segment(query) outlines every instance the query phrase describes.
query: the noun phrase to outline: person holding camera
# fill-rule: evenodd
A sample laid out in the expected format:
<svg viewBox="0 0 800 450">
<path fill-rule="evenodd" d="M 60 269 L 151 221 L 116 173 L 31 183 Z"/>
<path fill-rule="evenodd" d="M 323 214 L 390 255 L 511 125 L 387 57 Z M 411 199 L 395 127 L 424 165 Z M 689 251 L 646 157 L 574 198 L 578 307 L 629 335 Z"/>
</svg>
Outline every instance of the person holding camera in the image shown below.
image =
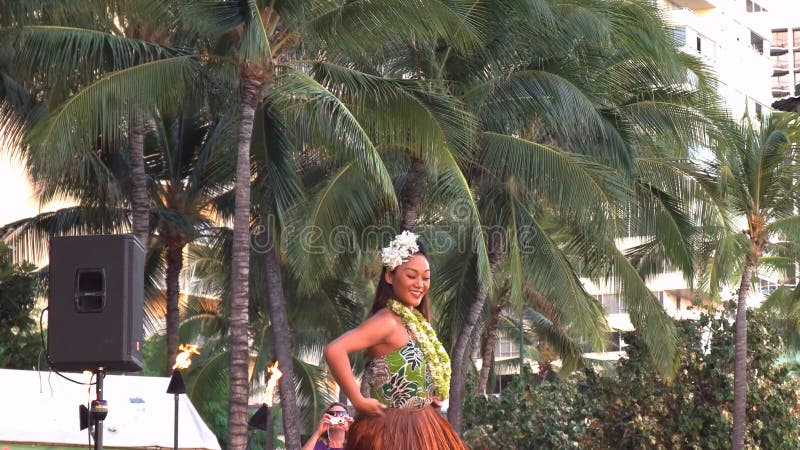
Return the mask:
<svg viewBox="0 0 800 450">
<path fill-rule="evenodd" d="M 353 420 L 344 404 L 336 402 L 327 407 L 316 430 L 302 448 L 302 450 L 339 450 L 344 448 L 346 434 Z"/>
</svg>

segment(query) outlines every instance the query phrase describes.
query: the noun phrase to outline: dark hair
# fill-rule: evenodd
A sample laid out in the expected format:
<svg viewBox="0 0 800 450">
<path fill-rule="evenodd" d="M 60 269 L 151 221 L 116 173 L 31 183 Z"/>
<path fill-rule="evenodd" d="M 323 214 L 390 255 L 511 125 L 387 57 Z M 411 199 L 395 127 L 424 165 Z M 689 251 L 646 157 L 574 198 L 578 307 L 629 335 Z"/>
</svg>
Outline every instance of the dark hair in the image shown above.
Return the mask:
<svg viewBox="0 0 800 450">
<path fill-rule="evenodd" d="M 374 299 L 370 314 L 373 315 L 377 312 L 385 307 L 388 300 L 394 297 L 393 286 L 386 281 L 385 275 L 387 272 L 387 268 L 383 266 L 376 290 Z M 422 299 L 418 307 L 417 308 L 426 320 L 430 321 L 430 311 L 427 293 Z M 427 258 L 427 253 L 422 243 L 418 241 L 417 242 L 419 249 L 414 255 L 423 255 Z"/>
</svg>

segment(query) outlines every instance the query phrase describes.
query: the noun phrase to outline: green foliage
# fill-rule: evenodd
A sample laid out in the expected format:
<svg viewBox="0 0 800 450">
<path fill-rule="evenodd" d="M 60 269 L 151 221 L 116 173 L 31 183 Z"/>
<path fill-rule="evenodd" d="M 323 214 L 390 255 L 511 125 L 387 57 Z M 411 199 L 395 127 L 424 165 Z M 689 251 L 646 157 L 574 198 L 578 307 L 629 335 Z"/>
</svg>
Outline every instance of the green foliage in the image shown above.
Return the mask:
<svg viewBox="0 0 800 450">
<path fill-rule="evenodd" d="M 35 299 L 37 295 L 36 281 L 32 273 L 36 267 L 28 263 L 11 263 L 11 249 L 4 244 L 0 243 L 0 367 L 22 369 L 30 369 L 36 365 L 41 349 L 41 337 L 38 331 L 38 323 L 34 315 Z"/>
<path fill-rule="evenodd" d="M 142 356 L 143 362 L 140 374 L 144 376 L 163 376 L 164 368 L 164 356 L 166 353 L 166 335 L 157 333 L 146 338 L 142 348 Z"/>
<path fill-rule="evenodd" d="M 730 447 L 733 400 L 734 326 L 731 320 L 734 304 L 729 304 L 719 317 L 703 316 L 697 321 L 677 321 L 680 354 L 679 369 L 671 383 L 667 383 L 652 368 L 647 347 L 637 332 L 624 335 L 628 357 L 619 361 L 615 367 L 616 376 L 602 376 L 588 370 L 563 379 L 534 384 L 530 376 L 524 384 L 516 380 L 497 398 L 475 398 L 468 401 L 466 415 L 468 432 L 465 437 L 474 449 L 512 448 L 651 449 L 722 449 Z M 748 399 L 746 445 L 752 449 L 800 449 L 800 432 L 797 392 L 800 384 L 784 367 L 775 363 L 783 345 L 779 336 L 772 332 L 766 313 L 749 310 L 748 326 Z"/>
</svg>

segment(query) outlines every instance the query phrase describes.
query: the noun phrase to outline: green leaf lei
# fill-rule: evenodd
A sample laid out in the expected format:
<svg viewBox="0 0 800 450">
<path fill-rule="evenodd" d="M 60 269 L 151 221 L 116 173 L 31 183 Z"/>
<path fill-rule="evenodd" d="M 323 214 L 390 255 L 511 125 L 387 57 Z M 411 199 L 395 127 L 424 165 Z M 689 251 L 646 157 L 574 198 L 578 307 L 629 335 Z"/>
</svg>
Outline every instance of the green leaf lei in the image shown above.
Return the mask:
<svg viewBox="0 0 800 450">
<path fill-rule="evenodd" d="M 419 311 L 407 307 L 397 300 L 389 299 L 386 304 L 389 309 L 400 317 L 414 336 L 424 354 L 433 379 L 437 396 L 442 400 L 448 399 L 449 393 L 451 374 L 450 358 L 430 324 Z"/>
</svg>

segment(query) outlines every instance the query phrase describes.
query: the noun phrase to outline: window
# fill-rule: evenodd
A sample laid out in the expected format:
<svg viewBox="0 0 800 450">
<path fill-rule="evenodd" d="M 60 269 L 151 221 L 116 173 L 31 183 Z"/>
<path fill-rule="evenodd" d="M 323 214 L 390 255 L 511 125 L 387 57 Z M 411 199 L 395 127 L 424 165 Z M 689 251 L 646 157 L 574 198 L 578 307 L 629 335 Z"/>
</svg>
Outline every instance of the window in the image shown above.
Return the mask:
<svg viewBox="0 0 800 450">
<path fill-rule="evenodd" d="M 601 303 L 608 314 L 626 313 L 627 311 L 624 303 L 620 297 L 616 294 L 603 294 L 598 296 L 598 299 Z"/>
<path fill-rule="evenodd" d="M 757 34 L 751 31 L 751 46 L 760 54 L 764 55 L 764 38 Z"/>
<path fill-rule="evenodd" d="M 686 36 L 686 27 L 671 27 L 670 30 L 675 45 L 679 47 L 687 45 Z"/>
<path fill-rule="evenodd" d="M 772 56 L 772 65 L 774 69 L 788 69 L 789 63 L 787 54 Z"/>
<path fill-rule="evenodd" d="M 700 36 L 697 36 L 696 39 L 696 50 L 701 53 L 702 53 L 702 41 Z"/>
<path fill-rule="evenodd" d="M 760 293 L 764 296 L 768 296 L 778 288 L 777 282 L 762 278 L 759 277 L 758 282 L 758 288 Z"/>
<path fill-rule="evenodd" d="M 621 351 L 622 347 L 622 341 L 620 332 L 611 332 L 609 338 L 610 336 L 610 344 L 607 351 Z"/>
<path fill-rule="evenodd" d="M 767 10 L 760 5 L 761 4 L 756 3 L 751 0 L 747 0 L 746 4 L 746 8 L 747 12 L 767 12 Z"/>
<path fill-rule="evenodd" d="M 506 338 L 499 338 L 495 344 L 495 358 L 504 358 L 519 357 L 519 347 L 518 343 L 514 340 Z"/>
<path fill-rule="evenodd" d="M 773 31 L 772 45 L 775 47 L 786 48 L 788 43 L 788 32 L 785 28 L 780 30 Z"/>
<path fill-rule="evenodd" d="M 791 31 L 793 31 L 793 47 L 800 47 L 800 28 L 795 28 Z"/>
<path fill-rule="evenodd" d="M 788 90 L 790 84 L 788 75 L 783 75 L 785 76 L 773 77 L 772 82 L 772 90 Z"/>
</svg>

